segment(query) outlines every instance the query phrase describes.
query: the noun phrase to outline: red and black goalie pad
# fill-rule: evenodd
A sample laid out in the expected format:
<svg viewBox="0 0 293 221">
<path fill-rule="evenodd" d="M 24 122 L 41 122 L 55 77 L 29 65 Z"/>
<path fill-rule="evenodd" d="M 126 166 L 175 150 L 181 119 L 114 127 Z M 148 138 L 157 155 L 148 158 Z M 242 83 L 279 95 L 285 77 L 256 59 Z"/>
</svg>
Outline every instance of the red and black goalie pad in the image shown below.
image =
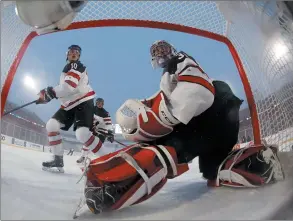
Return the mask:
<svg viewBox="0 0 293 221">
<path fill-rule="evenodd" d="M 284 179 L 284 175 L 283 170 L 277 155 L 277 147 L 272 146 L 258 145 L 251 145 L 253 146 L 246 147 L 232 151 L 230 155 L 226 158 L 222 164 L 219 169 L 217 180 L 217 184 L 234 187 L 257 187 L 262 186 L 266 184 L 271 183 Z"/>
<path fill-rule="evenodd" d="M 116 210 L 124 208 L 145 201 L 156 193 L 166 184 L 167 180 L 179 176 L 189 169 L 187 164 L 178 164 L 177 156 L 173 147 L 165 146 L 152 146 L 141 144 L 137 144 L 106 155 L 96 159 L 91 162 L 87 170 L 87 183 L 85 189 L 85 195 L 87 204 L 90 210 L 94 213 L 99 213 L 103 211 Z"/>
</svg>

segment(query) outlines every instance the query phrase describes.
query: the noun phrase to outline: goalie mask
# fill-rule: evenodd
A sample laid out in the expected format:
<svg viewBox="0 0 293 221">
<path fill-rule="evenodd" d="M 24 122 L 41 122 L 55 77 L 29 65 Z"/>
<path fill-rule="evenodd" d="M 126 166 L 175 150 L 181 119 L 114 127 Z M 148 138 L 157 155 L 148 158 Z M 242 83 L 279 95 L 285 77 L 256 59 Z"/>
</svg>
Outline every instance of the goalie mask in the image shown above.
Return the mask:
<svg viewBox="0 0 293 221">
<path fill-rule="evenodd" d="M 151 62 L 154 69 L 158 68 L 158 67 L 162 68 L 166 67 L 166 66 L 171 58 L 175 56 L 177 52 L 176 51 L 176 50 L 172 45 L 167 42 L 163 40 L 161 40 L 153 43 L 150 49 L 151 57 Z"/>
<path fill-rule="evenodd" d="M 80 12 L 87 2 L 83 1 L 33 1 L 28 0 L 24 1 L 16 1 L 16 6 L 15 10 L 17 15 L 22 21 L 24 23 L 34 28 L 38 35 L 65 29 L 71 24 L 75 17 L 78 12 Z"/>
</svg>

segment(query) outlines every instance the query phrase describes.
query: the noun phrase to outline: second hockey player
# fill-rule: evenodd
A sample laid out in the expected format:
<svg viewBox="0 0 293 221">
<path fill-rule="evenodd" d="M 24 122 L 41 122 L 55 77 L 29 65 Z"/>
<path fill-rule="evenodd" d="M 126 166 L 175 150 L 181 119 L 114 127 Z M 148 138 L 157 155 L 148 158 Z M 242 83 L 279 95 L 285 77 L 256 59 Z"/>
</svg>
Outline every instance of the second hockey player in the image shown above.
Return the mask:
<svg viewBox="0 0 293 221">
<path fill-rule="evenodd" d="M 94 100 L 95 93 L 89 83 L 89 79 L 85 65 L 81 63 L 80 59 L 81 53 L 81 48 L 77 45 L 71 45 L 68 49 L 66 61 L 67 62 L 60 77 L 60 84 L 54 87 L 48 87 L 40 91 L 38 103 L 42 104 L 47 103 L 53 99 L 57 99 L 61 101 L 61 107 L 52 117 L 47 123 L 46 126 L 49 138 L 49 146 L 51 147 L 54 157 L 53 161 L 43 162 L 44 169 L 48 170 L 51 168 L 58 168 L 58 171 L 63 172 L 63 165 L 64 167 L 63 158 L 64 150 L 62 144 L 62 138 L 60 134 L 60 130 L 64 130 L 67 131 L 73 125 L 77 140 L 84 144 L 88 149 L 95 153 L 101 148 L 102 143 L 98 137 L 94 136 L 91 130 L 93 122 L 94 110 Z"/>
</svg>

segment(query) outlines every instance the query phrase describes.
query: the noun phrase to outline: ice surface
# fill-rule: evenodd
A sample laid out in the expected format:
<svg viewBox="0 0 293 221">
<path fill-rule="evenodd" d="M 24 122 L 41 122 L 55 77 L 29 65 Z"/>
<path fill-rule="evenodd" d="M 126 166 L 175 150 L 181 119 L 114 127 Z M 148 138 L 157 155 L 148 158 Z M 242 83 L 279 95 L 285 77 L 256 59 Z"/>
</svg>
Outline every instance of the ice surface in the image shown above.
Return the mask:
<svg viewBox="0 0 293 221">
<path fill-rule="evenodd" d="M 98 215 L 94 215 L 88 210 L 82 214 L 78 219 L 134 219 L 138 220 L 151 219 L 247 219 L 262 219 L 268 217 L 277 206 L 292 193 L 292 183 L 286 182 L 281 182 L 277 184 L 263 188 L 253 189 L 238 189 L 224 188 L 210 189 L 206 187 L 206 183 L 198 172 L 197 160 L 190 164 L 191 169 L 183 175 L 173 180 L 168 181 L 167 185 L 156 195 L 144 203 L 110 213 L 105 213 Z M 80 197 L 82 193 L 83 182 L 76 184 L 81 174 L 81 172 L 75 162 L 78 156 L 64 156 L 65 170 L 65 174 L 59 174 L 47 172 L 41 169 L 41 162 L 51 158 L 50 153 L 45 153 L 13 147 L 1 144 L 1 219 L 23 219 L 36 220 L 71 219 Z"/>
</svg>

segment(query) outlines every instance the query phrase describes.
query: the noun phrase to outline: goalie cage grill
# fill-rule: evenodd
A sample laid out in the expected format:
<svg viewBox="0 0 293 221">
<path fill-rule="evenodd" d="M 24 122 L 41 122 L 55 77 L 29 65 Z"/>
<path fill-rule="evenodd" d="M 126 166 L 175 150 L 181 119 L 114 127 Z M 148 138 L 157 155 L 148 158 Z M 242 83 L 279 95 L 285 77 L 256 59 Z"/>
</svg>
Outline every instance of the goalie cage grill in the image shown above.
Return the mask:
<svg viewBox="0 0 293 221">
<path fill-rule="evenodd" d="M 286 10 L 283 3 L 274 1 L 255 2 L 251 1 L 245 2 L 231 1 L 227 2 L 187 1 L 137 1 L 89 1 L 75 19 L 69 30 L 83 28 L 114 26 L 125 26 L 157 28 L 183 32 L 197 35 L 212 39 L 226 44 L 231 53 L 243 84 L 249 105 L 255 143 L 260 143 L 263 138 L 269 143 L 274 143 L 280 145 L 280 150 L 285 151 L 291 150 L 293 143 L 293 87 L 292 44 L 292 17 Z M 2 113 L 13 78 L 22 57 L 31 41 L 36 35 L 31 28 L 22 23 L 15 14 L 14 3 L 1 2 L 1 43 L 1 73 L 2 90 L 1 94 L 2 108 Z"/>
</svg>

